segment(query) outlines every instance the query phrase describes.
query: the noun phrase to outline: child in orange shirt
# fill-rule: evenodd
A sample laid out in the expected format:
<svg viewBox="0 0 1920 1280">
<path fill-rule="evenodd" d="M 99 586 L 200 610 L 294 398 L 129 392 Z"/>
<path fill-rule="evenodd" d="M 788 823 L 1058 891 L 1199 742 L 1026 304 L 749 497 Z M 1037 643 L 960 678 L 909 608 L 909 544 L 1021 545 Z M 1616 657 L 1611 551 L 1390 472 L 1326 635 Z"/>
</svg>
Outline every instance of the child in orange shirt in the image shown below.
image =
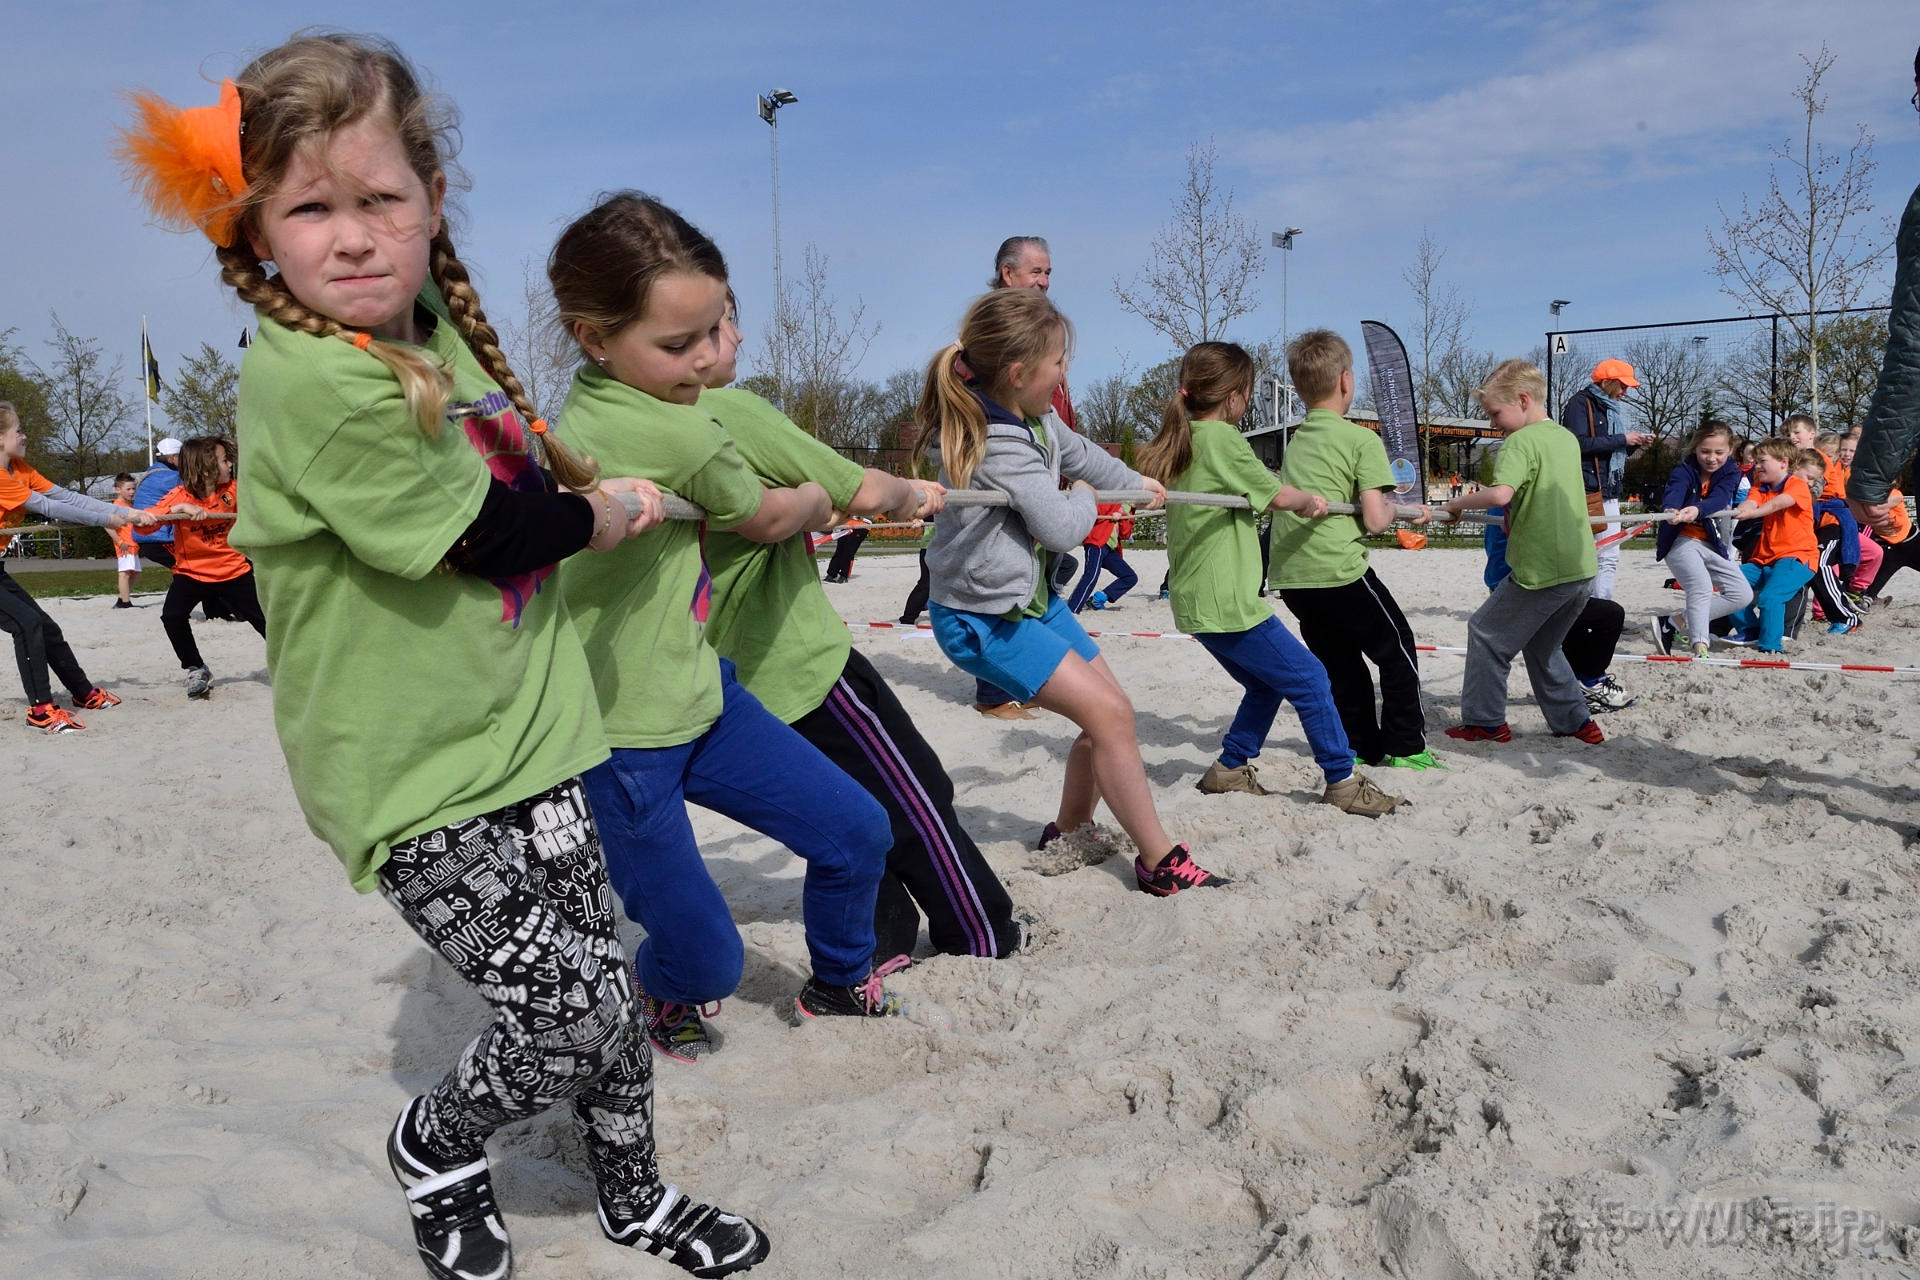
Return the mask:
<svg viewBox="0 0 1920 1280">
<path fill-rule="evenodd" d="M 129 527 L 123 526 L 109 530 L 116 558 L 118 597 L 114 608 L 131 608 L 130 589 L 141 572 L 138 550 Z M 130 473 L 120 473 L 115 478 L 114 485 L 115 497 L 113 505 L 131 510 L 138 482 Z"/>
<path fill-rule="evenodd" d="M 266 622 L 258 600 L 251 562 L 228 544 L 231 520 L 179 521 L 175 526 L 173 575 L 161 614 L 164 629 L 186 673 L 187 695 L 193 699 L 210 697 L 212 678 L 194 639 L 189 619 L 193 606 L 210 601 L 224 602 L 236 618 L 250 623 L 264 638 Z M 180 458 L 181 483 L 146 510 L 155 514 L 201 515 L 237 512 L 237 493 L 231 456 L 223 441 L 202 436 L 184 442 Z"/>
<path fill-rule="evenodd" d="M 0 565 L 0 629 L 12 637 L 17 664 L 29 703 L 27 725 L 55 734 L 83 730 L 85 723 L 52 702 L 50 674 L 57 674 L 70 692 L 74 709 L 98 710 L 119 704 L 119 698 L 91 683 L 53 618 Z M 55 486 L 24 461 L 26 442 L 17 411 L 10 403 L 0 399 L 0 530 L 20 524 L 29 510 L 47 520 L 76 522 L 115 529 L 131 521 L 151 525 L 152 517 L 120 511 L 111 504 Z M 0 554 L 10 546 L 13 535 L 0 533 Z"/>
<path fill-rule="evenodd" d="M 1801 450 L 1786 440 L 1768 439 L 1755 447 L 1751 494 L 1733 513 L 1737 520 L 1762 519 L 1759 541 L 1741 571 L 1755 590 L 1754 602 L 1731 618 L 1735 631 L 1726 638 L 1730 644 L 1757 645 L 1762 652 L 1783 653 L 1786 605 L 1815 575 L 1818 551 L 1813 521 L 1813 496 L 1805 481 L 1791 472 Z"/>
</svg>

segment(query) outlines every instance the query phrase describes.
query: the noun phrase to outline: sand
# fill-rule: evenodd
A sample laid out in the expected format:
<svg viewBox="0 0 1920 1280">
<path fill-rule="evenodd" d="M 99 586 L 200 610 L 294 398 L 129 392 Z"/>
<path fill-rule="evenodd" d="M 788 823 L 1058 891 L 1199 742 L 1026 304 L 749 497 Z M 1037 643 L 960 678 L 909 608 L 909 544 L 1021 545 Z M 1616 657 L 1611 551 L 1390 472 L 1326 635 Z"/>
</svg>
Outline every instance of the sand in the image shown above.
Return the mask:
<svg viewBox="0 0 1920 1280">
<path fill-rule="evenodd" d="M 1010 962 L 934 957 L 892 980 L 912 1012 L 887 1024 L 787 1026 L 782 1013 L 804 974 L 797 861 L 771 842 L 698 811 L 695 824 L 748 943 L 746 981 L 715 1022 L 725 1046 L 699 1067 L 660 1064 L 656 1126 L 668 1178 L 764 1223 L 775 1244 L 764 1277 L 1395 1277 L 1913 1275 L 1905 1250 L 1920 1254 L 1920 1039 L 1913 678 L 1620 666 L 1638 705 L 1607 717 L 1602 747 L 1549 737 L 1516 669 L 1511 745 L 1440 746 L 1448 772 L 1378 771 L 1414 808 L 1376 823 L 1324 807 L 1295 719 L 1284 709 L 1260 766 L 1273 797 L 1206 797 L 1193 790 L 1236 704 L 1236 689 L 1192 641 L 1111 639 L 1104 648 L 1136 702 L 1145 754 L 1167 826 L 1234 885 L 1161 902 L 1131 891 L 1121 860 L 1041 876 L 1030 843 L 1054 810 L 1068 725 L 985 720 L 931 641 L 882 632 L 857 639 L 944 754 L 964 819 L 1036 928 L 1037 946 Z M 151 599 L 131 613 L 97 598 L 49 602 L 92 674 L 126 699 L 79 736 L 29 734 L 16 701 L 0 710 L 0 765 L 9 780 L 0 915 L 0 1274 L 39 1277 L 420 1276 L 381 1143 L 394 1112 L 442 1072 L 486 1008 L 377 898 L 356 896 L 296 810 L 273 732 L 261 641 L 238 624 L 199 626 L 218 683 L 210 703 L 186 702 Z M 601 1241 L 580 1149 L 561 1114 L 509 1127 L 492 1148 L 522 1277 L 557 1280 L 681 1274 Z M 1476 553 L 1427 550 L 1374 557 L 1423 640 L 1458 645 L 1482 590 Z M 1796 657 L 1913 662 L 1920 609 L 1896 603 L 1851 638 L 1806 633 Z M 868 556 L 833 597 L 849 620 L 892 619 L 913 578 L 913 559 Z M 1669 599 L 1647 552 L 1626 554 L 1618 596 L 1636 616 Z M 1425 660 L 1432 733 L 1457 716 L 1460 659 Z M 1166 605 L 1138 597 L 1094 625 L 1170 629 Z M 1163 561 L 1136 553 L 1146 597 Z"/>
</svg>

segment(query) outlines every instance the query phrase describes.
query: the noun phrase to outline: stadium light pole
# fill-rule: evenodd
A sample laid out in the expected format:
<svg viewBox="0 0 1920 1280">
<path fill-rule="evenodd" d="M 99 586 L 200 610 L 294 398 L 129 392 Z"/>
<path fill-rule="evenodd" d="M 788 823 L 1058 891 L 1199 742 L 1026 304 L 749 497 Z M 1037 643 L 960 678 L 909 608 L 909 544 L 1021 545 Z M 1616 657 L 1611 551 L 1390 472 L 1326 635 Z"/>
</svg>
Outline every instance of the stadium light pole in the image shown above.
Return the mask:
<svg viewBox="0 0 1920 1280">
<path fill-rule="evenodd" d="M 1554 329 L 1558 331 L 1561 312 L 1564 307 L 1571 304 L 1571 300 L 1555 299 L 1550 302 L 1550 310 L 1554 320 Z"/>
<path fill-rule="evenodd" d="M 1289 320 L 1289 264 L 1294 238 L 1303 232 L 1301 228 L 1289 226 L 1284 232 L 1276 231 L 1272 233 L 1272 246 L 1284 250 L 1283 261 L 1283 351 L 1290 337 Z"/>
<path fill-rule="evenodd" d="M 783 394 L 785 389 L 786 363 L 785 325 L 786 315 L 779 213 L 778 148 L 777 112 L 783 107 L 797 103 L 797 96 L 783 88 L 774 88 L 765 95 L 756 95 L 758 116 L 769 125 L 771 133 L 773 241 L 776 294 L 775 307 L 775 329 L 778 336 L 778 349 L 775 353 L 777 376 Z"/>
</svg>

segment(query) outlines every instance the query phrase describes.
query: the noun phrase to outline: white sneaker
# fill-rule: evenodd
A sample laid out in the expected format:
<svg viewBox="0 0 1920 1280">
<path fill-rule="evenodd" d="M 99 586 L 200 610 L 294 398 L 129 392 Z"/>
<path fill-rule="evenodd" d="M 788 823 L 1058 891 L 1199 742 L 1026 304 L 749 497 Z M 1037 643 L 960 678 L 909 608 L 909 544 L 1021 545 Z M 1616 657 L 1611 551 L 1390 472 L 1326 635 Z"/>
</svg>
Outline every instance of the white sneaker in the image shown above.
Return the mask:
<svg viewBox="0 0 1920 1280">
<path fill-rule="evenodd" d="M 1591 713 L 1600 713 L 1621 710 L 1633 705 L 1635 700 L 1617 681 L 1611 673 L 1604 674 L 1597 684 L 1582 689 Z"/>
<path fill-rule="evenodd" d="M 188 670 L 185 677 L 187 696 L 191 699 L 204 699 L 210 696 L 213 678 L 209 669 L 204 666 Z"/>
</svg>

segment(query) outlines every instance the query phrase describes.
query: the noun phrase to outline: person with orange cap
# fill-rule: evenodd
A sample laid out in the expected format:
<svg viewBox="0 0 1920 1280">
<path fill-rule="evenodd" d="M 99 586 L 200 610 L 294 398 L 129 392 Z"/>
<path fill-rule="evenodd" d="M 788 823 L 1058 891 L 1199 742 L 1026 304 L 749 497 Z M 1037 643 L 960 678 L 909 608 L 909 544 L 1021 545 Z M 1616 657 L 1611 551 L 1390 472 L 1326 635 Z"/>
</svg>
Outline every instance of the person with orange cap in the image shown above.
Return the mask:
<svg viewBox="0 0 1920 1280">
<path fill-rule="evenodd" d="M 1589 515 L 1617 516 L 1625 463 L 1629 452 L 1654 440 L 1649 432 L 1628 430 L 1627 389 L 1639 387 L 1633 366 L 1626 361 L 1610 358 L 1601 361 L 1592 372 L 1590 384 L 1571 396 L 1562 407 L 1560 421 L 1578 440 Z M 1596 599 L 1611 599 L 1620 553 L 1618 541 L 1598 547 L 1598 571 L 1590 594 Z M 1606 526 L 1605 537 L 1618 533 L 1618 524 Z"/>
</svg>

